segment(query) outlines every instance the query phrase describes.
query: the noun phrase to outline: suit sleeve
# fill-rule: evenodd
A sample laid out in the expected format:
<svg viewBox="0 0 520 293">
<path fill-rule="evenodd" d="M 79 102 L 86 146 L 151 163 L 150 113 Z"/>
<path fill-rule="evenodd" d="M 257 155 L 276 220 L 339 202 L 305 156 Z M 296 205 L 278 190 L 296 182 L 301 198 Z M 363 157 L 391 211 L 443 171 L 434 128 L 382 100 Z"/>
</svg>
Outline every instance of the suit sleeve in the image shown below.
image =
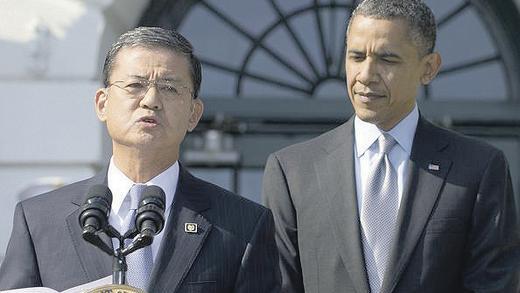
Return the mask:
<svg viewBox="0 0 520 293">
<path fill-rule="evenodd" d="M 262 198 L 264 205 L 271 209 L 273 213 L 276 231 L 275 237 L 280 255 L 280 267 L 282 279 L 282 292 L 287 293 L 303 293 L 304 291 L 298 244 L 298 230 L 295 209 L 291 197 L 287 182 L 286 177 L 278 159 L 275 155 L 271 155 L 268 159 L 264 172 Z"/>
<path fill-rule="evenodd" d="M 233 293 L 279 293 L 281 281 L 278 263 L 278 254 L 274 238 L 274 226 L 272 213 L 269 210 L 265 209 L 264 213 L 260 216 L 253 233 L 252 237 L 248 243 L 242 258 L 241 265 Z"/>
<path fill-rule="evenodd" d="M 36 255 L 31 237 L 26 220 L 25 214 L 22 203 L 18 203 L 15 209 L 12 234 L 8 245 L 5 257 L 0 268 L 0 290 L 42 286 L 37 263 Z"/>
<path fill-rule="evenodd" d="M 519 282 L 520 268 L 520 226 L 518 220 L 518 213 L 512 188 L 512 184 L 507 163 L 502 152 L 498 151 L 491 158 L 481 180 L 474 207 L 472 228 L 469 238 L 468 258 L 466 264 L 464 276 L 464 286 L 472 292 L 486 293 L 497 292 L 520 292 Z"/>
</svg>

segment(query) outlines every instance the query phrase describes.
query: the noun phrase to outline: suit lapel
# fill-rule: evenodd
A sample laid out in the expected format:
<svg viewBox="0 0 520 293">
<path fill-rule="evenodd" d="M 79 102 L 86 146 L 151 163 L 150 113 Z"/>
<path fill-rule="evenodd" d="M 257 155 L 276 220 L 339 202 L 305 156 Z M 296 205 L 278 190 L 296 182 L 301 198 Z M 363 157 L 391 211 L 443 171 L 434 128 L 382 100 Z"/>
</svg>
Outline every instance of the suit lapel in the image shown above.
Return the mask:
<svg viewBox="0 0 520 293">
<path fill-rule="evenodd" d="M 91 185 L 106 183 L 106 169 L 87 181 L 78 189 L 76 194 L 71 194 L 72 200 L 72 204 L 76 206 L 74 210 L 66 219 L 67 226 L 71 239 L 72 244 L 74 247 L 84 271 L 87 279 L 86 281 L 91 281 L 99 279 L 111 274 L 112 270 L 112 257 L 108 255 L 98 248 L 84 240 L 82 237 L 82 230 L 78 221 L 81 205 L 86 201 L 86 194 Z M 111 246 L 112 243 L 109 237 L 102 233 L 100 238 Z"/>
<path fill-rule="evenodd" d="M 354 145 L 353 128 L 353 118 L 345 123 L 332 138 L 329 144 L 324 145 L 327 153 L 323 160 L 317 161 L 316 166 L 319 186 L 321 193 L 326 196 L 330 209 L 329 215 L 339 252 L 356 290 L 359 293 L 369 292 L 368 285 L 368 280 L 365 268 L 360 233 L 359 216 L 357 204 L 355 173 L 353 145 Z"/>
<path fill-rule="evenodd" d="M 408 183 L 408 187 L 403 195 L 398 217 L 397 224 L 399 228 L 395 243 L 395 248 L 389 262 L 388 267 L 390 268 L 385 276 L 381 292 L 392 292 L 397 284 L 409 261 L 415 247 L 418 242 L 429 219 L 432 211 L 436 203 L 452 163 L 450 160 L 444 158 L 442 152 L 448 145 L 436 132 L 434 126 L 421 117 L 418 124 L 409 163 L 407 172 L 410 179 Z"/>
<path fill-rule="evenodd" d="M 201 249 L 206 238 L 211 231 L 212 225 L 201 213 L 201 212 L 210 208 L 210 200 L 203 190 L 199 190 L 194 177 L 190 174 L 181 166 L 178 185 L 174 200 L 173 206 L 169 215 L 165 233 L 160 250 L 157 256 L 151 278 L 151 284 L 150 292 L 161 292 L 165 291 L 174 292 L 177 290 L 184 279 Z M 188 223 L 193 223 L 197 225 L 197 232 L 187 232 L 185 225 Z"/>
</svg>

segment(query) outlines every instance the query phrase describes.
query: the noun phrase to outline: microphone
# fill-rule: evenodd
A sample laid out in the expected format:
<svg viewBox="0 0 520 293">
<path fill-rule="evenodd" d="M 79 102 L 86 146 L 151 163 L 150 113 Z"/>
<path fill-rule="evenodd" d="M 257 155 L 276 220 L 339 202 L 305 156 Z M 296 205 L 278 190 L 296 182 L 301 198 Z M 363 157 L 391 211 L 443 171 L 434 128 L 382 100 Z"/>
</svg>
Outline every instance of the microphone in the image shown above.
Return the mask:
<svg viewBox="0 0 520 293">
<path fill-rule="evenodd" d="M 83 235 L 88 234 L 94 234 L 99 231 L 103 231 L 107 227 L 108 221 L 108 217 L 110 212 L 112 201 L 112 194 L 108 187 L 104 185 L 99 184 L 91 186 L 87 193 L 87 198 L 84 204 L 82 205 L 79 220 L 80 225 L 83 229 Z"/>
<path fill-rule="evenodd" d="M 99 237 L 98 232 L 104 231 L 108 225 L 108 217 L 110 212 L 112 201 L 112 194 L 107 186 L 103 185 L 93 185 L 87 193 L 87 199 L 81 208 L 81 211 L 79 217 L 79 222 L 80 226 L 83 230 L 82 235 L 83 239 L 99 248 L 109 255 L 114 255 L 114 253 L 110 246 L 108 245 Z"/>
<path fill-rule="evenodd" d="M 143 191 L 136 215 L 135 226 L 142 236 L 147 237 L 152 237 L 160 233 L 164 226 L 165 194 L 163 190 L 158 186 L 151 185 L 146 187 Z"/>
<path fill-rule="evenodd" d="M 164 226 L 165 197 L 165 193 L 160 187 L 151 185 L 144 188 L 138 207 L 136 214 L 135 225 L 135 230 L 131 231 L 124 236 L 125 238 L 136 236 L 130 244 L 121 251 L 121 255 L 127 255 L 139 249 L 152 244 L 153 240 L 153 237 L 161 232 Z"/>
</svg>

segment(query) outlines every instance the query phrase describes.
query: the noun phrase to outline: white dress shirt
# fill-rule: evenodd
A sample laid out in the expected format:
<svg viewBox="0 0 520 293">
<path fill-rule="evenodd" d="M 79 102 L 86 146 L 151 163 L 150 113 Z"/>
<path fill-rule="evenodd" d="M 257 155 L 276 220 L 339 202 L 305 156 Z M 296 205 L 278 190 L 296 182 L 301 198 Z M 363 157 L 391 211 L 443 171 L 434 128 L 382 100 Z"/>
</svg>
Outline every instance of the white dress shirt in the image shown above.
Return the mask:
<svg viewBox="0 0 520 293">
<path fill-rule="evenodd" d="M 136 183 L 129 179 L 115 164 L 112 157 L 108 169 L 108 186 L 112 193 L 113 197 L 112 206 L 109 218 L 109 223 L 123 235 L 126 231 L 120 231 L 123 224 L 123 219 L 118 216 L 118 213 L 124 199 L 132 186 Z M 166 226 L 177 186 L 179 174 L 179 165 L 177 160 L 173 165 L 152 179 L 145 183 L 141 183 L 139 184 L 154 185 L 161 187 L 165 193 L 166 200 L 165 221 L 165 226 Z M 152 248 L 153 260 L 155 260 L 164 235 L 165 227 L 159 234 L 155 236 L 151 248 Z M 113 240 L 114 247 L 119 247 L 119 243 L 117 240 Z"/>
<path fill-rule="evenodd" d="M 361 211 L 361 206 L 371 166 L 376 163 L 378 152 L 378 147 L 377 140 L 383 131 L 373 124 L 365 122 L 360 119 L 356 116 L 354 123 L 355 146 L 354 149 L 356 186 L 358 205 L 358 210 Z M 396 170 L 398 179 L 398 188 L 399 206 L 402 199 L 404 186 L 406 186 L 407 182 L 405 171 L 407 167 L 410 156 L 419 116 L 417 105 L 414 108 L 410 113 L 388 132 L 397 142 L 396 146 L 392 150 L 389 154 L 389 159 L 394 169 Z"/>
</svg>

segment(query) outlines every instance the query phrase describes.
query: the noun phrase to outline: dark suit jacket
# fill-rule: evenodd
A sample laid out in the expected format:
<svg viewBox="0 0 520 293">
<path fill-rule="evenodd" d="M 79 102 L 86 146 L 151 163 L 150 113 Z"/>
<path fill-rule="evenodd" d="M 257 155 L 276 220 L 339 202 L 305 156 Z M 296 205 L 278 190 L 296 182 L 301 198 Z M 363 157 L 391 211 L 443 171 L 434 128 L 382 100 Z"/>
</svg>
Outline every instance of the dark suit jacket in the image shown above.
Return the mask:
<svg viewBox="0 0 520 293">
<path fill-rule="evenodd" d="M 398 233 L 394 252 L 390 257 L 389 272 L 385 275 L 381 293 L 442 293 L 487 292 L 514 293 L 519 292 L 520 253 L 519 230 L 509 170 L 503 153 L 489 145 L 434 126 L 420 117 L 409 163 L 409 185 L 404 192 L 398 218 Z M 368 293 L 369 288 L 362 247 L 355 181 L 353 118 L 347 123 L 312 140 L 288 147 L 270 156 L 265 171 L 263 189 L 263 200 L 273 213 L 277 230 L 276 238 L 279 250 L 284 292 L 327 293 L 331 292 Z"/>
<path fill-rule="evenodd" d="M 161 247 L 152 274 L 150 292 L 259 292 L 279 292 L 280 278 L 272 215 L 268 209 L 216 186 L 194 177 L 181 167 L 177 189 Z M 13 230 L 5 258 L 0 269 L 0 289 L 42 286 L 62 290 L 101 278 L 111 274 L 112 258 L 82 239 L 78 218 L 80 205 L 84 203 L 87 190 L 91 185 L 106 182 L 106 171 L 94 177 L 30 199 L 19 203 L 16 207 Z M 184 223 L 198 223 L 198 233 L 185 233 Z"/>
</svg>

